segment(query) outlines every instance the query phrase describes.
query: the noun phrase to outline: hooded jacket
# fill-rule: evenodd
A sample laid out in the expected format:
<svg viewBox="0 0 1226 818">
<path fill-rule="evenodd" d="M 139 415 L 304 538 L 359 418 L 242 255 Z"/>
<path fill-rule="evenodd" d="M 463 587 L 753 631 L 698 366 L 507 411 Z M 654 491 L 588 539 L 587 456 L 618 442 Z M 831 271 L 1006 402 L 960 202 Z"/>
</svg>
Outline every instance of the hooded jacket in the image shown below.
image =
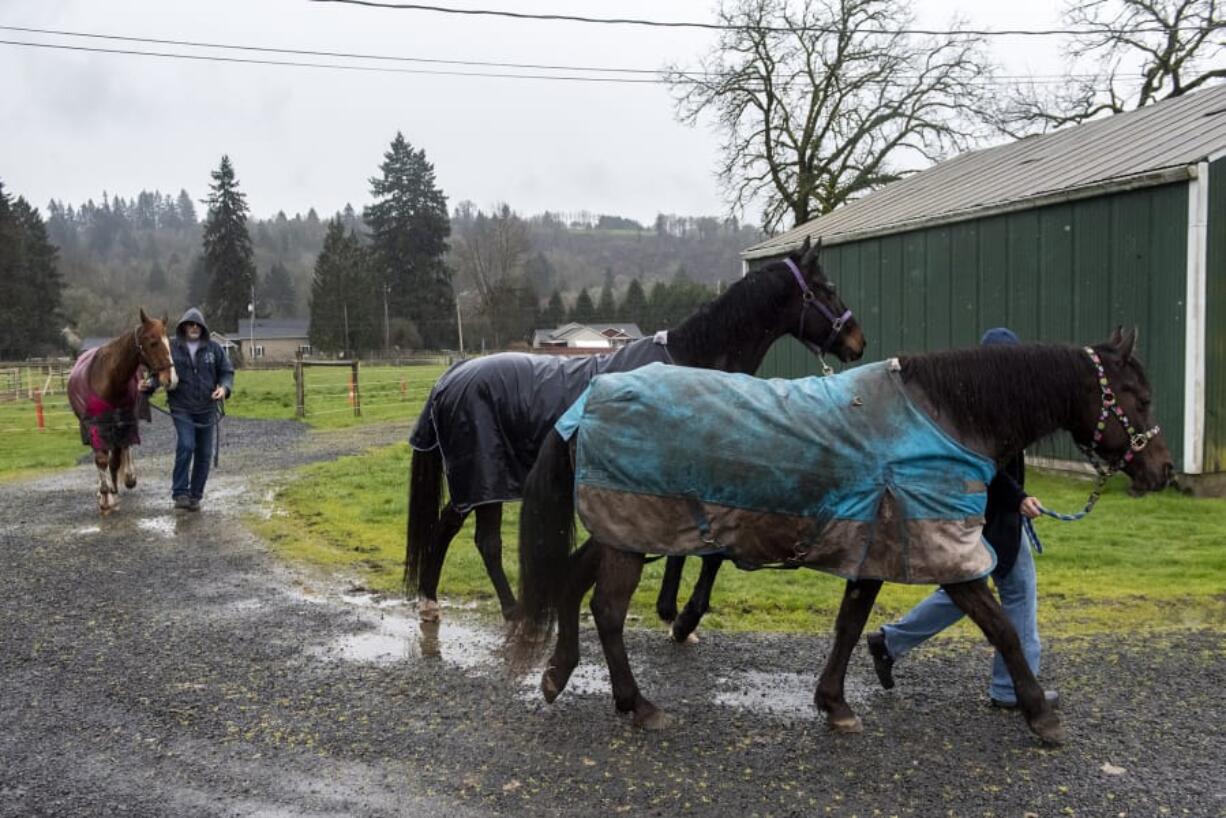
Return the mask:
<svg viewBox="0 0 1226 818">
<path fill-rule="evenodd" d="M 211 334 L 200 310 L 193 307 L 186 311 L 177 325 L 175 336 L 171 343 L 172 358 L 179 381 L 177 388 L 168 393 L 168 402 L 172 411 L 193 413 L 209 411 L 213 405 L 211 394 L 218 385 L 225 388 L 226 398 L 231 394 L 234 380 L 234 369 L 221 345 L 211 339 Z M 185 333 L 184 323 L 197 323 L 203 328 L 195 357 L 191 355 Z"/>
</svg>

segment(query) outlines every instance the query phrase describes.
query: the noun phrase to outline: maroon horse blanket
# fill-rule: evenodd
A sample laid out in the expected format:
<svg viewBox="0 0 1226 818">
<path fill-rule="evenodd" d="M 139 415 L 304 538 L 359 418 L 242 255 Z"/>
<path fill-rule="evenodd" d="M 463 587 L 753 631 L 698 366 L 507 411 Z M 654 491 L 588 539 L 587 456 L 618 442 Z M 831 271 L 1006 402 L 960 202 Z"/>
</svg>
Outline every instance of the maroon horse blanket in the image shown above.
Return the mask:
<svg viewBox="0 0 1226 818">
<path fill-rule="evenodd" d="M 109 402 L 91 390 L 89 376 L 90 370 L 99 347 L 85 351 L 79 356 L 70 373 L 67 390 L 70 405 L 79 420 L 82 443 L 96 450 L 105 451 L 112 448 L 133 446 L 140 443 L 138 420 L 138 404 L 142 403 L 138 389 L 140 366 L 129 381 L 123 398 L 115 403 Z M 142 407 L 141 415 L 148 420 L 147 408 Z"/>
</svg>

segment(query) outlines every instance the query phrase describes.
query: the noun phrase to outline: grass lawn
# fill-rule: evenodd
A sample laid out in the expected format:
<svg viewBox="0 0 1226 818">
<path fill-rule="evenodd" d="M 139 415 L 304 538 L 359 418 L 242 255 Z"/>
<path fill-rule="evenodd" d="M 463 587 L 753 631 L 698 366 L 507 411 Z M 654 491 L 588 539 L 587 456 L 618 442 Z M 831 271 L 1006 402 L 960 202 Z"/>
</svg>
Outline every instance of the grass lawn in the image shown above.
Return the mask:
<svg viewBox="0 0 1226 818">
<path fill-rule="evenodd" d="M 1080 523 L 1040 520 L 1037 527 L 1047 549 L 1038 559 L 1041 625 L 1052 636 L 1094 632 L 1226 627 L 1226 500 L 1191 499 L 1171 492 L 1139 499 L 1127 497 L 1122 480 L 1113 482 L 1095 511 Z M 297 480 L 281 489 L 277 501 L 285 514 L 257 524 L 279 552 L 288 559 L 350 574 L 365 587 L 398 594 L 403 570 L 408 446 L 402 444 L 302 469 Z M 806 570 L 742 572 L 726 565 L 718 580 L 705 626 L 736 630 L 821 631 L 831 629 L 844 584 L 837 578 Z M 471 518 L 451 546 L 440 588 L 446 597 L 478 600 L 482 609 L 495 614 L 496 602 L 474 543 Z M 1090 483 L 1071 477 L 1032 474 L 1028 486 L 1047 506 L 1070 511 L 1084 504 Z M 876 621 L 902 613 L 931 589 L 888 584 L 879 596 Z M 663 562 L 648 565 L 632 611 L 652 623 Z M 504 564 L 514 579 L 518 506 L 508 505 L 503 516 Z M 698 560 L 688 561 L 684 593 L 698 575 Z M 964 621 L 961 633 L 974 632 Z"/>
<path fill-rule="evenodd" d="M 306 423 L 317 428 L 337 428 L 388 420 L 413 421 L 433 384 L 445 368 L 441 366 L 363 366 L 359 378 L 362 418 L 355 417 L 348 399 L 348 368 L 323 367 L 307 368 Z M 63 394 L 54 394 L 44 398 L 45 429 L 37 429 L 34 402 L 29 399 L 0 403 L 0 479 L 10 479 L 39 471 L 71 466 L 88 451 L 80 442 L 77 423 Z M 227 415 L 238 417 L 293 420 L 295 415 L 293 369 L 237 372 L 235 393 L 226 404 Z M 165 395 L 159 392 L 153 400 L 164 408 Z"/>
</svg>

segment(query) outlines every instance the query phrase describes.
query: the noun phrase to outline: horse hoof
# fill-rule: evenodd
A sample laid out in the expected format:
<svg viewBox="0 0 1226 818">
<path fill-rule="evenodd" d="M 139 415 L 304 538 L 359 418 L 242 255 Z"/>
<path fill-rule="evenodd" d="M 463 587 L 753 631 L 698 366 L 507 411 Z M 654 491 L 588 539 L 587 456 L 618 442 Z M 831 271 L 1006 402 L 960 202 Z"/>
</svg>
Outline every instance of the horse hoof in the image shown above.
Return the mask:
<svg viewBox="0 0 1226 818">
<path fill-rule="evenodd" d="M 1066 740 L 1066 734 L 1065 729 L 1058 715 L 1054 711 L 1037 718 L 1028 724 L 1030 728 L 1045 745 L 1056 746 L 1064 744 Z"/>
<path fill-rule="evenodd" d="M 636 714 L 632 722 L 634 726 L 645 730 L 654 731 L 663 730 L 670 727 L 675 723 L 675 719 L 667 713 L 657 708 L 653 708 L 641 716 Z"/>
<path fill-rule="evenodd" d="M 426 622 L 439 622 L 441 619 L 441 607 L 436 600 L 425 599 L 420 601 L 418 605 L 419 619 Z"/>
<path fill-rule="evenodd" d="M 135 488 L 137 484 L 137 479 L 134 477 L 130 477 L 125 479 L 124 483 L 126 488 L 130 490 Z"/>
<path fill-rule="evenodd" d="M 501 610 L 504 621 L 509 622 L 516 622 L 522 618 L 522 611 L 519 605 L 517 604 Z"/>
<path fill-rule="evenodd" d="M 700 640 L 695 631 L 692 631 L 683 637 L 674 625 L 669 632 L 671 640 L 679 644 L 697 644 Z"/>
<path fill-rule="evenodd" d="M 562 688 L 552 676 L 553 667 L 546 669 L 542 675 L 541 684 L 541 690 L 546 703 L 551 704 L 557 699 L 561 692 Z"/>
<path fill-rule="evenodd" d="M 862 721 L 858 716 L 854 714 L 848 717 L 832 718 L 828 719 L 828 725 L 831 730 L 838 733 L 849 734 L 854 734 L 864 732 L 864 727 Z"/>
</svg>

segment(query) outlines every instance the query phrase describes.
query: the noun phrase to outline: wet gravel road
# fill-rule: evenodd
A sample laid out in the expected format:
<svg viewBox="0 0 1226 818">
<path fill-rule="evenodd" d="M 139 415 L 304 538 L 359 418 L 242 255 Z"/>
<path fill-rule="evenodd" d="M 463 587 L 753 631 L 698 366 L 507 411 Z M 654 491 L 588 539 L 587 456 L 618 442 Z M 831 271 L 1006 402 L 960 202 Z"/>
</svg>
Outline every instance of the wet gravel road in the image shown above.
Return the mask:
<svg viewBox="0 0 1226 818">
<path fill-rule="evenodd" d="M 227 422 L 226 448 L 202 514 L 172 513 L 166 489 L 166 429 L 146 434 L 140 485 L 106 521 L 94 512 L 92 467 L 0 488 L 0 815 L 578 815 L 631 814 L 903 816 L 1226 816 L 1226 635 L 1204 632 L 1150 639 L 1063 640 L 1047 646 L 1045 676 L 1063 693 L 1070 743 L 1058 751 L 1037 747 L 1018 716 L 988 709 L 984 696 L 988 651 L 973 645 L 943 646 L 908 659 L 894 691 L 880 691 L 863 650 L 853 659 L 848 690 L 867 727 L 859 736 L 830 735 L 811 709 L 814 675 L 829 643 L 825 638 L 706 634 L 698 646 L 674 647 L 656 630 L 636 630 L 627 639 L 645 692 L 681 721 L 663 734 L 638 732 L 613 711 L 593 632 L 584 631 L 585 664 L 556 706 L 541 704 L 530 680 L 508 679 L 497 662 L 498 629 L 450 609 L 439 632 L 420 632 L 410 608 L 284 568 L 242 524 L 244 516 L 268 510 L 267 489 L 286 467 L 404 438 L 405 428 L 371 427 L 344 433 L 306 434 L 294 423 Z"/>
</svg>

